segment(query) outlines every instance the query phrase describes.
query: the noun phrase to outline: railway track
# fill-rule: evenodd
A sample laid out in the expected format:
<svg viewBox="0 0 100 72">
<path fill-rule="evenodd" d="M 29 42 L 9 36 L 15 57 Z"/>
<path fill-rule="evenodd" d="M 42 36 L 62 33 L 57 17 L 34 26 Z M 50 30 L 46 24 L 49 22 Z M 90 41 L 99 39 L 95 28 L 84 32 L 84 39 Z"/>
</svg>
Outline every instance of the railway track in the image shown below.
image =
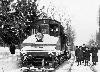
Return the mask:
<svg viewBox="0 0 100 72">
<path fill-rule="evenodd" d="M 71 57 L 73 57 L 67 61 L 66 61 L 60 65 L 55 69 L 56 70 L 52 72 L 59 72 L 59 69 L 63 67 L 64 66 L 66 66 L 63 70 L 67 72 L 71 72 L 72 69 L 71 69 L 74 63 L 75 58 L 74 54 L 71 53 Z M 68 67 L 67 65 L 68 63 Z M 66 69 L 66 67 L 67 67 L 67 68 Z"/>
<path fill-rule="evenodd" d="M 71 72 L 72 68 L 73 65 L 75 61 L 75 57 L 74 54 L 70 54 L 73 56 L 73 59 L 71 59 L 71 63 L 69 68 L 68 71 L 69 72 Z"/>
</svg>

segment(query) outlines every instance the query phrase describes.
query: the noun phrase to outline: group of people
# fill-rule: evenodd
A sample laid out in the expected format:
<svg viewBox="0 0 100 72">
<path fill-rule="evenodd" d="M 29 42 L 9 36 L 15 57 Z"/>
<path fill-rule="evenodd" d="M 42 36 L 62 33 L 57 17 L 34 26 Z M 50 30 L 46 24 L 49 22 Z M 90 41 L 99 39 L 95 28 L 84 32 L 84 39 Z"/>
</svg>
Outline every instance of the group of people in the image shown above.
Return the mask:
<svg viewBox="0 0 100 72">
<path fill-rule="evenodd" d="M 96 65 L 96 62 L 98 62 L 98 56 L 97 55 L 98 51 L 98 47 L 97 46 L 93 44 L 93 46 L 91 48 L 87 47 L 84 43 L 83 46 L 78 46 L 80 47 L 76 46 L 75 54 L 76 58 L 76 60 L 78 63 L 78 65 L 77 66 L 82 64 L 83 62 L 85 66 L 87 65 L 88 66 L 89 65 L 90 57 L 91 55 L 92 59 L 93 65 Z"/>
</svg>

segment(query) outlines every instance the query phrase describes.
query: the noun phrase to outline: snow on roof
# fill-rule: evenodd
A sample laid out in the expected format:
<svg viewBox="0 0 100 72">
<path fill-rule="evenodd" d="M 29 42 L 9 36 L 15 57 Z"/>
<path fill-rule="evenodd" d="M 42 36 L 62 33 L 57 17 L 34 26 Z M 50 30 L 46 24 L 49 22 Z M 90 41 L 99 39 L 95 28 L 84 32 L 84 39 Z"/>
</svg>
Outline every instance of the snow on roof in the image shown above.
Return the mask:
<svg viewBox="0 0 100 72">
<path fill-rule="evenodd" d="M 8 52 L 9 51 L 9 47 L 0 47 L 0 52 Z"/>
<path fill-rule="evenodd" d="M 47 34 L 44 34 L 43 41 L 44 42 L 36 42 L 37 40 L 35 36 L 36 35 L 32 35 L 28 37 L 28 38 L 23 41 L 23 43 L 31 43 L 40 44 L 38 43 L 42 44 L 40 43 L 45 44 L 56 44 L 59 38 L 57 37 L 51 36 Z"/>
</svg>

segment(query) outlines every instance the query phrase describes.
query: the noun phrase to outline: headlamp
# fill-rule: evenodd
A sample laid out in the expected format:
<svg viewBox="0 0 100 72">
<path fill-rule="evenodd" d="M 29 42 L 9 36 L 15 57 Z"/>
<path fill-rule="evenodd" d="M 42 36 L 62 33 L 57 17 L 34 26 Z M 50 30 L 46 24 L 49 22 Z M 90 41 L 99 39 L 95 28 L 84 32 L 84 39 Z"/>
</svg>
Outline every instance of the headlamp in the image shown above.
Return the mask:
<svg viewBox="0 0 100 72">
<path fill-rule="evenodd" d="M 50 55 L 54 55 L 51 51 L 47 53 Z"/>
<path fill-rule="evenodd" d="M 24 55 L 28 53 L 24 50 L 21 50 L 21 53 Z"/>
</svg>

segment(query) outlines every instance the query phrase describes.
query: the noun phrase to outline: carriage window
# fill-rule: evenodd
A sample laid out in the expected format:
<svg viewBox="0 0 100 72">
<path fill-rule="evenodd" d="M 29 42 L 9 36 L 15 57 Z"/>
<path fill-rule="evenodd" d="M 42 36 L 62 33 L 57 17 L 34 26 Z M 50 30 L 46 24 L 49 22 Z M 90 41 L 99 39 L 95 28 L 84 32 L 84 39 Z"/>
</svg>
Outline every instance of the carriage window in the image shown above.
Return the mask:
<svg viewBox="0 0 100 72">
<path fill-rule="evenodd" d="M 34 25 L 34 28 L 32 30 L 33 34 L 37 34 L 38 32 L 39 26 L 38 25 Z"/>
<path fill-rule="evenodd" d="M 53 36 L 58 36 L 59 34 L 59 25 L 57 24 L 51 24 L 50 27 L 50 35 Z"/>
<path fill-rule="evenodd" d="M 45 24 L 42 25 L 41 23 L 41 32 L 44 34 L 49 34 L 49 25 L 47 24 L 43 25 Z"/>
<path fill-rule="evenodd" d="M 34 29 L 33 30 L 34 34 L 38 33 L 39 32 L 45 34 L 49 34 L 49 25 L 47 24 L 39 24 L 41 25 L 36 25 Z"/>
</svg>

